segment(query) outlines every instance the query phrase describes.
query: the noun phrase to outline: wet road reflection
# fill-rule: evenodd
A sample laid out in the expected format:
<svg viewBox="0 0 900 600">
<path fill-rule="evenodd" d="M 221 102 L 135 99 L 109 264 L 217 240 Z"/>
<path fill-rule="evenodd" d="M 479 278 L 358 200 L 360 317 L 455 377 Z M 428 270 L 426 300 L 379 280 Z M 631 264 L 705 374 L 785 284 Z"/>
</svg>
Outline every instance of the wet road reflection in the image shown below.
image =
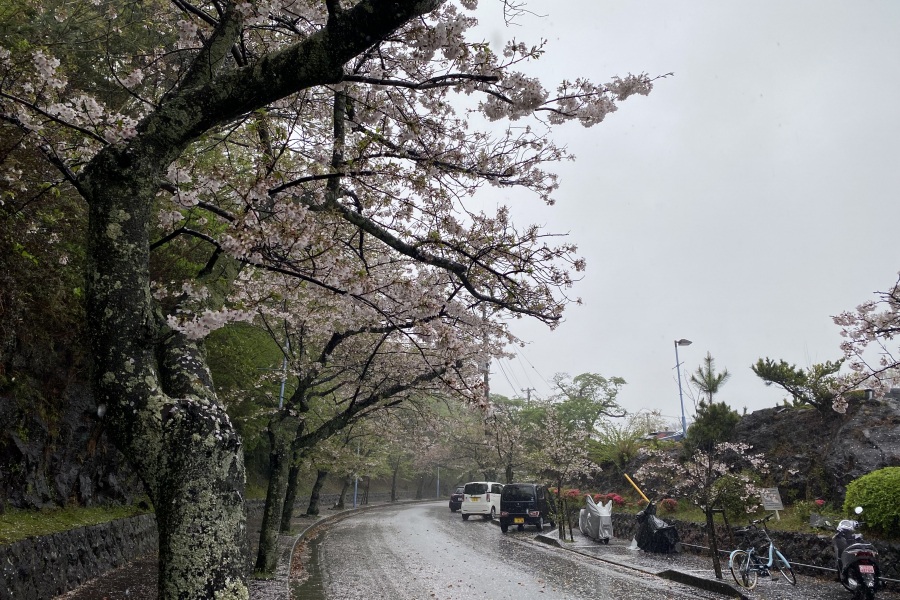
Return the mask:
<svg viewBox="0 0 900 600">
<path fill-rule="evenodd" d="M 321 536 L 312 552 L 319 564 L 311 566 L 313 584 L 295 589 L 294 600 L 390 598 L 400 600 L 459 600 L 475 598 L 497 600 L 572 599 L 689 599 L 716 598 L 720 596 L 626 569 L 592 562 L 533 542 L 536 530 L 501 532 L 496 524 L 476 518 L 464 522 L 458 513 L 450 513 L 445 502 L 377 510 L 361 513 L 333 525 Z"/>
</svg>

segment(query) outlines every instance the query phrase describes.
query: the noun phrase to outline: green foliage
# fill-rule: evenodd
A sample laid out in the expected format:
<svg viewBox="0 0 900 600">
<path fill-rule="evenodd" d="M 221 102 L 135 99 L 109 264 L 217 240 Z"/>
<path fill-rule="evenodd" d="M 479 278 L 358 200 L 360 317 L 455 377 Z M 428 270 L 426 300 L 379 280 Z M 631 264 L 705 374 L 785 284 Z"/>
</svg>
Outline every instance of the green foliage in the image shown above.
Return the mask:
<svg viewBox="0 0 900 600">
<path fill-rule="evenodd" d="M 593 431 L 597 423 L 603 416 L 612 417 L 621 417 L 626 414 L 616 400 L 621 387 L 627 383 L 620 377 L 606 378 L 596 373 L 583 373 L 570 379 L 568 374 L 560 373 L 554 376 L 554 383 L 561 392 L 558 410 L 561 420 L 575 430 Z"/>
<path fill-rule="evenodd" d="M 684 446 L 685 453 L 689 455 L 698 449 L 709 452 L 717 443 L 728 441 L 741 416 L 724 402 L 718 402 L 710 404 L 701 401 L 694 421 L 688 429 L 688 434 Z"/>
<path fill-rule="evenodd" d="M 751 368 L 755 374 L 763 380 L 767 386 L 776 385 L 782 388 L 791 395 L 794 407 L 810 406 L 820 410 L 824 415 L 833 413 L 832 404 L 835 394 L 831 391 L 834 380 L 834 376 L 841 368 L 843 360 L 831 361 L 814 365 L 807 370 L 801 369 L 782 360 L 776 362 L 768 357 L 757 361 Z"/>
<path fill-rule="evenodd" d="M 720 373 L 715 373 L 715 361 L 708 351 L 702 365 L 697 369 L 696 373 L 691 375 L 690 381 L 701 393 L 706 395 L 706 403 L 712 404 L 714 395 L 718 392 L 722 385 L 730 379 L 731 375 L 726 368 Z"/>
<path fill-rule="evenodd" d="M 258 448 L 269 417 L 267 409 L 277 406 L 280 384 L 281 352 L 267 331 L 246 323 L 233 323 L 211 333 L 206 340 L 207 359 L 219 397 L 225 402 L 227 411 L 242 439 L 246 453 L 253 453 Z"/>
<path fill-rule="evenodd" d="M 134 505 L 132 506 L 98 507 L 69 507 L 51 510 L 29 511 L 10 509 L 0 515 L 0 546 L 31 537 L 41 536 L 86 526 L 94 525 L 149 512 L 150 509 Z"/>
<path fill-rule="evenodd" d="M 596 438 L 589 440 L 588 454 L 591 460 L 601 465 L 611 465 L 620 473 L 624 473 L 625 468 L 637 455 L 641 448 L 647 444 L 644 438 L 652 431 L 658 429 L 662 424 L 662 418 L 658 415 L 640 413 L 635 415 L 631 415 L 623 422 L 608 420 L 600 421 L 596 431 Z"/>
<path fill-rule="evenodd" d="M 892 536 L 900 535 L 900 482 L 900 467 L 887 467 L 867 474 L 853 481 L 848 486 L 843 507 L 846 514 L 852 514 L 853 509 L 857 506 L 863 507 L 864 511 L 862 518 L 869 526 L 877 529 L 887 535 Z"/>
<path fill-rule="evenodd" d="M 800 520 L 807 523 L 812 513 L 819 513 L 818 507 L 812 501 L 802 500 L 803 501 L 798 501 L 793 504 L 793 514 Z"/>
<path fill-rule="evenodd" d="M 54 174 L 52 168 L 36 153 L 27 151 L 22 144 L 21 134 L 8 126 L 0 125 L 0 156 L 10 177 L 0 179 L 0 329 L 0 392 L 16 399 L 16 408 L 23 422 L 41 422 L 53 437 L 68 385 L 86 376 L 86 342 L 83 299 L 80 290 L 84 288 L 84 247 L 82 234 L 86 217 L 85 207 L 68 189 L 47 182 Z"/>
<path fill-rule="evenodd" d="M 756 498 L 744 499 L 746 486 L 741 480 L 734 476 L 727 475 L 718 479 L 713 485 L 713 495 L 719 498 L 716 508 L 723 508 L 731 521 L 739 521 L 746 518 L 748 510 L 758 506 L 758 502 Z M 751 473 L 751 479 L 759 480 L 756 475 Z"/>
</svg>

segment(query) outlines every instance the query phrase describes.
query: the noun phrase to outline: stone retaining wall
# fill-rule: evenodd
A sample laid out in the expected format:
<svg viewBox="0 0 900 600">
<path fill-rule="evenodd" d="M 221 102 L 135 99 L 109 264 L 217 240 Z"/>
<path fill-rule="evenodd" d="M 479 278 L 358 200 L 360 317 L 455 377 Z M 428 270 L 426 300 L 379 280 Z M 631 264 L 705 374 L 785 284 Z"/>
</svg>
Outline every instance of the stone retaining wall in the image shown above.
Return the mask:
<svg viewBox="0 0 900 600">
<path fill-rule="evenodd" d="M 124 565 L 138 557 L 157 550 L 157 533 L 155 515 L 146 514 L 40 537 L 30 538 L 0 547 L 0 600 L 45 600 L 64 593 L 111 570 Z"/>
<path fill-rule="evenodd" d="M 831 543 L 831 534 L 811 534 L 775 531 L 770 534 L 776 545 L 793 565 L 797 565 L 797 571 L 813 575 L 823 573 L 818 569 L 804 569 L 802 565 L 811 565 L 817 567 L 834 568 L 835 558 Z M 884 542 L 879 540 L 866 540 L 874 544 L 879 553 L 879 562 L 882 576 L 891 579 L 900 579 L 900 544 Z M 683 543 L 698 546 L 708 547 L 705 525 L 683 522 L 672 519 L 664 519 L 675 526 Z M 616 538 L 632 538 L 637 526 L 634 515 L 613 513 L 612 517 Z M 729 551 L 744 543 L 742 539 L 734 538 L 734 544 L 728 530 L 724 525 L 716 523 L 716 527 L 719 550 Z"/>
<path fill-rule="evenodd" d="M 0 547 L 0 600 L 47 600 L 71 590 L 89 581 L 158 549 L 158 537 L 155 515 L 147 514 L 39 537 L 30 538 Z M 249 541 L 254 548 L 258 540 L 258 525 L 263 507 L 263 500 L 254 500 L 247 503 Z M 334 505 L 340 494 L 325 494 L 321 499 L 323 511 Z M 368 502 L 373 503 L 390 501 L 390 493 L 379 493 L 368 494 Z M 295 515 L 306 511 L 306 500 L 295 505 Z M 352 492 L 344 499 L 347 506 L 352 506 Z M 398 499 L 407 499 L 412 493 L 398 494 Z M 248 558 L 251 565 L 255 555 L 255 549 Z"/>
</svg>

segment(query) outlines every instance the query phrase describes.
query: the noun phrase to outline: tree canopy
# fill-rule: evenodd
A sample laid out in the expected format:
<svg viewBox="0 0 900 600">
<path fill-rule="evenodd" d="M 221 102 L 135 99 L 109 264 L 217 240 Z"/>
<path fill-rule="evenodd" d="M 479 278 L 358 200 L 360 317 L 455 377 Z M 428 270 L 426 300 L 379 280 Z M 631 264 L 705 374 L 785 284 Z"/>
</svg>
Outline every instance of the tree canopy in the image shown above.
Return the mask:
<svg viewBox="0 0 900 600">
<path fill-rule="evenodd" d="M 476 5 L 473 1 L 407 0 L 129 3 L 119 0 L 73 3 L 14 0 L 5 3 L 0 66 L 0 118 L 16 152 L 2 156 L 3 200 L 17 206 L 45 200 L 47 189 L 63 189 L 80 197 L 85 209 L 86 315 L 95 397 L 111 438 L 135 466 L 155 506 L 160 536 L 159 598 L 245 598 L 244 469 L 241 441 L 211 380 L 203 340 L 209 332 L 231 321 L 252 320 L 298 291 L 307 303 L 332 302 L 342 324 L 331 331 L 389 328 L 402 339 L 390 340 L 399 362 L 416 352 L 454 378 L 445 382 L 478 399 L 478 365 L 503 346 L 507 316 L 527 316 L 554 326 L 571 300 L 566 292 L 584 265 L 574 246 L 535 225 L 517 225 L 506 206 L 488 214 L 470 202 L 481 187 L 522 188 L 550 204 L 558 182 L 547 166 L 567 156 L 551 139 L 551 128 L 567 121 L 594 126 L 632 95 L 650 93 L 653 81 L 644 74 L 613 77 L 604 85 L 581 79 L 561 82 L 550 91 L 520 69 L 540 57 L 544 48 L 510 41 L 498 55 L 483 41 L 466 39 Z M 461 94 L 477 98 L 471 111 L 462 111 L 451 98 Z M 329 316 L 317 323 L 327 337 Z M 490 121 L 510 123 L 506 128 L 487 127 Z"/>
<path fill-rule="evenodd" d="M 751 368 L 755 374 L 763 380 L 766 385 L 776 385 L 782 388 L 790 394 L 795 406 L 809 406 L 817 409 L 826 414 L 831 411 L 833 402 L 836 395 L 835 386 L 837 379 L 835 375 L 840 370 L 843 360 L 825 362 L 813 365 L 807 370 L 801 369 L 782 360 L 777 362 L 769 358 L 765 358 L 757 361 Z"/>
</svg>

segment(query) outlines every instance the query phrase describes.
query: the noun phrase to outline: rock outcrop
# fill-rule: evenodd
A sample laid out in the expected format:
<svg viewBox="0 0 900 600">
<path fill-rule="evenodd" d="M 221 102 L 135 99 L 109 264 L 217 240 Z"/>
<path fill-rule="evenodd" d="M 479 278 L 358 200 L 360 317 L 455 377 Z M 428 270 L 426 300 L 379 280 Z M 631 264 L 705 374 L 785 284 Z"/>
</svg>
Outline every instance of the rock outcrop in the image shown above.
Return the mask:
<svg viewBox="0 0 900 600">
<path fill-rule="evenodd" d="M 61 401 L 55 408 L 57 414 L 21 404 L 22 400 L 0 395 L 0 423 L 6 424 L 0 431 L 0 508 L 5 504 L 18 508 L 38 509 L 49 506 L 59 506 L 74 502 L 84 506 L 131 501 L 134 496 L 142 494 L 143 490 L 124 458 L 107 439 L 97 416 L 94 402 L 85 386 L 74 383 L 63 389 Z"/>
<path fill-rule="evenodd" d="M 821 413 L 817 410 L 780 407 L 756 411 L 743 417 L 735 429 L 732 440 L 750 443 L 756 452 L 761 452 L 767 456 L 778 478 L 777 484 L 785 501 L 820 498 L 830 500 L 838 506 L 842 503 L 847 484 L 866 473 L 888 466 L 900 466 L 900 390 L 895 390 L 883 399 L 862 401 L 851 404 L 847 414 Z"/>
</svg>

